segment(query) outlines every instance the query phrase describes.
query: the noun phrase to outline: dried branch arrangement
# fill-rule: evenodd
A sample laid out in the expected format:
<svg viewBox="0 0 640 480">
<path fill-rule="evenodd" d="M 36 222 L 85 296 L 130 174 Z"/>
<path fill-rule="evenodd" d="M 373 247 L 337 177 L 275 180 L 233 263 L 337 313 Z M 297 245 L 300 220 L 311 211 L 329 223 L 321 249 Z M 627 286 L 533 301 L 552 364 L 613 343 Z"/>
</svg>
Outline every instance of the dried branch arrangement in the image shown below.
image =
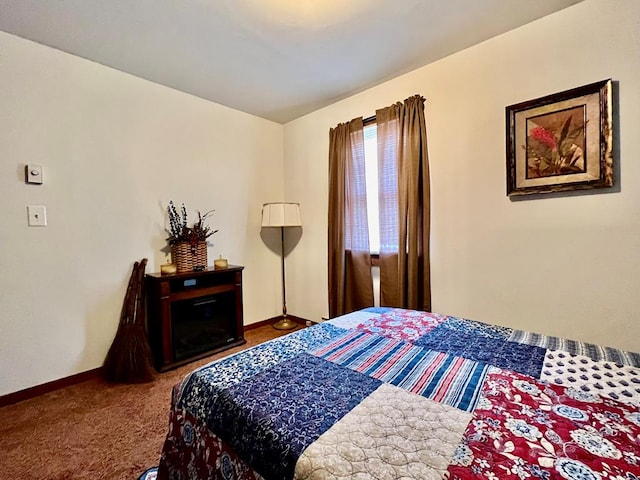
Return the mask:
<svg viewBox="0 0 640 480">
<path fill-rule="evenodd" d="M 179 212 L 174 203 L 170 200 L 167 210 L 170 224 L 168 242 L 170 246 L 178 242 L 183 242 L 195 243 L 200 241 L 204 241 L 219 230 L 212 230 L 209 226 L 205 225 L 208 216 L 212 214 L 215 210 L 210 210 L 203 214 L 197 211 L 198 219 L 190 228 L 187 222 L 187 211 L 183 203 Z"/>
</svg>

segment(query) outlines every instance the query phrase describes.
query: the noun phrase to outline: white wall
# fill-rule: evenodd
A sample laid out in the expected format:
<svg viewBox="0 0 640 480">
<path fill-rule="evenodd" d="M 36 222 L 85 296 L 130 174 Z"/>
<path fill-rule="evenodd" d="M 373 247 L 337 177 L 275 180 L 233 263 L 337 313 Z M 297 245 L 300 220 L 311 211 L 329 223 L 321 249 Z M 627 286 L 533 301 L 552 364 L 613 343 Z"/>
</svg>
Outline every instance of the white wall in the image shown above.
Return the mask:
<svg viewBox="0 0 640 480">
<path fill-rule="evenodd" d="M 0 395 L 101 366 L 117 328 L 124 292 L 134 260 L 149 258 L 148 272 L 157 271 L 166 258 L 160 250 L 165 246 L 164 211 L 169 200 L 185 203 L 191 212 L 215 208 L 210 225 L 221 230 L 211 238 L 215 245 L 209 249 L 210 264 L 221 253 L 232 263 L 244 265 L 244 303 L 245 324 L 276 316 L 280 309 L 279 256 L 268 250 L 260 236 L 260 209 L 263 202 L 281 199 L 283 191 L 283 126 L 245 114 L 4 33 L 0 35 Z M 47 205 L 49 227 L 43 228 L 27 227 L 26 205 Z M 43 164 L 45 185 L 25 185 L 23 171 L 25 163 Z"/>
<path fill-rule="evenodd" d="M 490 40 L 313 113 L 285 125 L 285 189 L 287 200 L 302 202 L 304 234 L 288 260 L 289 309 L 293 314 L 316 320 L 327 313 L 327 180 L 328 132 L 331 127 L 355 117 L 372 115 L 378 109 L 417 93 L 425 96 L 432 185 L 432 291 L 434 311 L 515 327 L 640 351 L 639 319 L 640 303 L 640 135 L 640 2 L 633 0 L 589 0 Z M 619 82 L 619 160 L 621 173 L 615 189 L 606 193 L 510 202 L 505 193 L 505 106 L 608 78 Z"/>
<path fill-rule="evenodd" d="M 233 263 L 244 265 L 245 324 L 273 317 L 280 312 L 279 258 L 276 239 L 260 230 L 260 204 L 282 199 L 302 202 L 303 234 L 287 261 L 287 300 L 290 314 L 316 320 L 327 313 L 327 272 L 326 261 L 328 128 L 420 92 L 425 97 L 432 175 L 432 274 L 434 311 L 640 351 L 637 314 L 640 309 L 640 214 L 640 139 L 635 133 L 640 122 L 640 3 L 633 0 L 590 0 L 493 39 L 282 126 L 0 32 L 0 331 L 0 395 L 100 366 L 117 328 L 124 291 L 134 260 L 149 257 L 148 271 L 157 271 L 164 260 L 164 209 L 168 201 L 185 202 L 191 210 L 216 208 L 211 224 L 219 230 L 208 253 L 211 259 L 221 253 Z M 621 173 L 614 192 L 513 202 L 505 196 L 504 106 L 610 77 L 620 83 L 618 157 Z M 47 205 L 49 227 L 26 227 L 26 205 Z M 24 163 L 44 164 L 45 185 L 24 185 Z"/>
</svg>

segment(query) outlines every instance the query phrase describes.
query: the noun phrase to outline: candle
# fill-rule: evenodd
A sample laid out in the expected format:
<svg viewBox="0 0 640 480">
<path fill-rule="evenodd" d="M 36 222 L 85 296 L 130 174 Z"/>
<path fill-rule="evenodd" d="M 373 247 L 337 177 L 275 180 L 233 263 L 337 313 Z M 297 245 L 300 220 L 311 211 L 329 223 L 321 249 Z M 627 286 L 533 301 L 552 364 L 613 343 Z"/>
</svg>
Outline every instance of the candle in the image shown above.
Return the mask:
<svg viewBox="0 0 640 480">
<path fill-rule="evenodd" d="M 174 274 L 177 272 L 177 268 L 176 264 L 164 264 L 160 265 L 161 275 L 167 275 Z"/>
<path fill-rule="evenodd" d="M 223 269 L 228 267 L 228 263 L 227 259 L 222 258 L 221 254 L 219 257 L 219 258 L 214 260 L 214 268 L 217 269 Z"/>
</svg>

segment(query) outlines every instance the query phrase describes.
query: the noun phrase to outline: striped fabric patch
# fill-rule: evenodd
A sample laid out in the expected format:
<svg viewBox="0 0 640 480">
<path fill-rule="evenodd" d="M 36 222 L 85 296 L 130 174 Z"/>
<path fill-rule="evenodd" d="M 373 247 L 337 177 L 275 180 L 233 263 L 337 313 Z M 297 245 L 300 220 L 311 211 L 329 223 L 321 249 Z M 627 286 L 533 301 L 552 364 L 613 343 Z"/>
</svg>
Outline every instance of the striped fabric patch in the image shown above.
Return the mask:
<svg viewBox="0 0 640 480">
<path fill-rule="evenodd" d="M 433 351 L 401 341 L 362 332 L 349 332 L 329 343 L 312 351 L 313 355 L 362 373 L 438 402 L 471 412 L 478 401 L 479 392 L 485 377 L 488 365 L 445 353 Z"/>
<path fill-rule="evenodd" d="M 585 356 L 595 361 L 606 361 L 629 366 L 640 367 L 640 354 L 632 352 L 628 352 L 618 349 L 610 347 L 604 347 L 599 345 L 561 338 L 561 337 L 550 336 L 518 330 L 514 330 L 511 334 L 509 341 L 538 346 L 551 350 L 563 350 L 572 354 Z"/>
</svg>

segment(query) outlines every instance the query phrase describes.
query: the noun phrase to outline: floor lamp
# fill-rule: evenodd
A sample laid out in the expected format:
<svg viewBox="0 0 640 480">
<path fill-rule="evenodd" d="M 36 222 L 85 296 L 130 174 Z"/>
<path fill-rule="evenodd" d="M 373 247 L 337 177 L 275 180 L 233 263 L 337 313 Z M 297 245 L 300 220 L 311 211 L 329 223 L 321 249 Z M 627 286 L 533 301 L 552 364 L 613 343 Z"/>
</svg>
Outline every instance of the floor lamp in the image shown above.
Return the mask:
<svg viewBox="0 0 640 480">
<path fill-rule="evenodd" d="M 262 215 L 262 227 L 279 227 L 281 230 L 281 257 L 282 279 L 282 319 L 272 325 L 274 328 L 280 330 L 288 330 L 296 327 L 297 323 L 291 320 L 287 317 L 286 298 L 285 265 L 284 234 L 285 227 L 294 227 L 301 226 L 299 203 L 287 203 L 281 202 L 279 203 L 267 203 L 263 204 Z"/>
</svg>

